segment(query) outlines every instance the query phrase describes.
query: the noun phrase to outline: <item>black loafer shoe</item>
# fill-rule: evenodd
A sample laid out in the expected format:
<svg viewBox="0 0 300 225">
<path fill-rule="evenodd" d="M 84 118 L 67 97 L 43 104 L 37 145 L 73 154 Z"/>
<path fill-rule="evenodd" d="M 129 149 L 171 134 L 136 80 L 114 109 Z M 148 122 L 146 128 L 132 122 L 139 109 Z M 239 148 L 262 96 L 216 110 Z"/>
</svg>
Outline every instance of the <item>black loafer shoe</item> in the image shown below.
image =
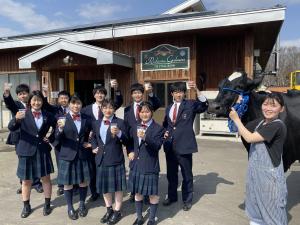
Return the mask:
<svg viewBox="0 0 300 225">
<path fill-rule="evenodd" d="M 31 214 L 32 210 L 31 211 L 31 206 L 30 205 L 28 206 L 24 206 L 24 207 L 21 214 L 21 218 L 25 218 L 29 216 Z"/>
<path fill-rule="evenodd" d="M 168 198 L 164 200 L 162 204 L 164 205 L 162 206 L 169 206 L 174 203 L 178 201 L 176 200 L 172 200 Z"/>
<path fill-rule="evenodd" d="M 88 210 L 87 210 L 86 206 L 81 206 L 80 208 L 79 206 L 78 213 L 80 217 L 84 217 L 88 214 Z"/>
<path fill-rule="evenodd" d="M 113 215 L 114 211 L 112 209 L 108 211 L 107 211 L 104 216 L 100 219 L 100 222 L 103 223 L 103 224 L 108 222 L 112 215 Z"/>
<path fill-rule="evenodd" d="M 72 220 L 77 220 L 78 218 L 78 214 L 75 210 L 71 209 L 73 210 L 69 210 L 68 213 L 68 217 Z"/>
<path fill-rule="evenodd" d="M 142 216 L 142 219 L 139 220 L 138 217 L 133 224 L 134 225 L 140 225 L 144 224 L 144 220 Z"/>
<path fill-rule="evenodd" d="M 120 211 L 114 211 L 113 215 L 111 217 L 107 223 L 108 225 L 112 225 L 116 224 L 121 220 L 122 216 L 122 215 Z"/>
<path fill-rule="evenodd" d="M 60 196 L 64 194 L 64 190 L 63 187 L 59 187 L 57 191 L 57 196 Z"/>
<path fill-rule="evenodd" d="M 94 202 L 99 198 L 99 194 L 92 194 L 88 200 L 86 201 L 89 202 Z"/>
<path fill-rule="evenodd" d="M 155 225 L 155 221 L 149 220 L 147 224 L 148 225 Z"/>
<path fill-rule="evenodd" d="M 129 201 L 132 203 L 136 202 L 135 201 L 135 194 L 131 193 L 130 194 Z"/>
<path fill-rule="evenodd" d="M 52 209 L 50 206 L 51 205 L 44 204 L 43 210 L 43 214 L 44 216 L 48 216 L 50 213 L 51 215 Z"/>
<path fill-rule="evenodd" d="M 22 187 L 21 187 L 19 188 L 18 188 L 16 192 L 17 194 L 21 194 L 22 192 Z"/>
<path fill-rule="evenodd" d="M 190 203 L 184 203 L 183 205 L 183 209 L 184 211 L 188 211 L 192 208 L 192 204 Z"/>
<path fill-rule="evenodd" d="M 43 193 L 43 188 L 41 184 L 39 184 L 33 187 L 38 193 Z"/>
</svg>

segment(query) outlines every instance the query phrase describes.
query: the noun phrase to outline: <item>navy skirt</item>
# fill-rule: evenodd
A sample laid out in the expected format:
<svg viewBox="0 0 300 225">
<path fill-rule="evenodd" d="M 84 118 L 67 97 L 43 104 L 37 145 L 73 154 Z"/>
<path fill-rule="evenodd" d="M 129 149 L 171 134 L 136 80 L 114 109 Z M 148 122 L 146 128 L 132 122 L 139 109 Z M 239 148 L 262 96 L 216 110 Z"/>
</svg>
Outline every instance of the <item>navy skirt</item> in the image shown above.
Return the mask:
<svg viewBox="0 0 300 225">
<path fill-rule="evenodd" d="M 137 166 L 135 165 L 130 172 L 129 177 L 129 189 L 131 193 L 137 193 L 141 195 L 158 195 L 158 186 L 159 174 L 157 173 L 146 174 L 142 174 L 137 170 Z"/>
<path fill-rule="evenodd" d="M 37 150 L 35 154 L 32 156 L 20 156 L 18 157 L 19 159 L 17 171 L 17 175 L 20 180 L 35 180 L 36 178 L 40 178 L 48 175 L 54 172 L 54 168 L 52 160 L 50 153 L 46 153 L 42 151 Z"/>
<path fill-rule="evenodd" d="M 127 189 L 126 180 L 126 174 L 124 162 L 123 164 L 111 166 L 105 166 L 101 165 L 96 168 L 97 172 L 96 183 L 97 191 L 99 194 L 112 193 L 120 191 L 124 191 Z"/>
<path fill-rule="evenodd" d="M 71 185 L 78 184 L 85 182 L 89 183 L 91 179 L 92 175 L 92 166 L 90 161 L 88 160 L 83 160 L 76 157 L 73 161 L 59 160 L 57 184 L 67 185 Z"/>
</svg>

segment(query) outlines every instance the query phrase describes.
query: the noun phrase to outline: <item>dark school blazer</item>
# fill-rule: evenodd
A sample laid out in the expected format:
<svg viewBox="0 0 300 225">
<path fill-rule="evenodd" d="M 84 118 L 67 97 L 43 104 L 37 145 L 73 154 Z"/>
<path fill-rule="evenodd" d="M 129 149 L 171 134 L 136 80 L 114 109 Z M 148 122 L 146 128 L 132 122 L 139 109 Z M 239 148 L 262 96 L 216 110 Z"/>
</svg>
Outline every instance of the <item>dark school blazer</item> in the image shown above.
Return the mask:
<svg viewBox="0 0 300 225">
<path fill-rule="evenodd" d="M 33 156 L 37 150 L 43 151 L 49 154 L 52 148 L 49 143 L 48 143 L 43 140 L 46 136 L 51 126 L 52 127 L 52 131 L 48 139 L 50 143 L 54 141 L 54 134 L 56 123 L 54 116 L 46 111 L 42 111 L 43 121 L 42 125 L 40 129 L 38 129 L 35 123 L 34 117 L 32 114 L 31 110 L 27 110 L 25 114 L 25 118 L 21 120 L 17 121 L 15 117 L 10 121 L 8 127 L 10 131 L 20 130 L 20 134 L 18 143 L 16 147 L 16 151 L 17 155 L 22 156 Z"/>
<path fill-rule="evenodd" d="M 165 153 L 172 150 L 181 155 L 194 153 L 198 151 L 197 144 L 193 127 L 194 120 L 197 113 L 201 113 L 207 110 L 208 106 L 208 101 L 202 102 L 198 100 L 183 100 L 180 105 L 178 110 L 177 119 L 174 125 L 169 117 L 169 113 L 171 108 L 173 104 L 171 104 L 166 108 L 166 112 L 165 117 L 163 122 L 163 126 L 169 133 L 169 137 L 164 143 L 164 147 Z"/>
<path fill-rule="evenodd" d="M 80 159 L 87 159 L 89 154 L 90 150 L 83 147 L 84 142 L 88 142 L 89 134 L 91 130 L 91 121 L 89 117 L 84 114 L 81 113 L 81 127 L 79 133 L 78 132 L 75 124 L 69 112 L 66 116 L 66 118 L 65 125 L 61 133 L 58 128 L 59 127 L 56 128 L 55 135 L 56 142 L 61 146 L 60 148 L 59 159 L 70 161 L 74 160 L 77 155 Z"/>
<path fill-rule="evenodd" d="M 101 165 L 102 164 L 105 166 L 109 166 L 118 165 L 122 163 L 124 163 L 124 155 L 122 145 L 126 145 L 128 141 L 128 136 L 126 132 L 124 121 L 114 116 L 111 122 L 113 123 L 117 123 L 118 128 L 121 130 L 122 134 L 120 138 L 116 135 L 117 136 L 113 137 L 110 131 L 110 125 L 108 128 L 106 138 L 106 143 L 103 143 L 103 142 L 100 136 L 100 128 L 102 121 L 102 120 L 95 121 L 94 120 L 92 125 L 93 129 L 93 136 L 91 142 L 92 146 L 92 150 L 98 147 L 98 152 L 95 157 L 95 161 L 97 166 Z"/>
<path fill-rule="evenodd" d="M 142 174 L 159 173 L 160 169 L 159 162 L 159 151 L 163 143 L 164 128 L 158 124 L 154 120 L 151 124 L 147 129 L 145 135 L 145 140 L 142 140 L 139 145 L 139 139 L 137 135 L 137 126 L 133 129 L 135 133 L 133 137 L 134 141 L 134 147 L 135 159 L 129 163 L 131 170 L 136 163 L 138 171 Z"/>
</svg>

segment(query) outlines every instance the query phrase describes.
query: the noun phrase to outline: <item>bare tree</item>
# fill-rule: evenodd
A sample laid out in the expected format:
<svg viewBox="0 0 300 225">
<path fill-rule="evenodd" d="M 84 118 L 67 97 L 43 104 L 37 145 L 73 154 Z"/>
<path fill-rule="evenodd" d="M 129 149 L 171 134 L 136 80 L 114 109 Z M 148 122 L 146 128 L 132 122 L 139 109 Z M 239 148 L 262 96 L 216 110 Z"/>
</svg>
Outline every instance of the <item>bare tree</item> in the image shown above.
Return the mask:
<svg viewBox="0 0 300 225">
<path fill-rule="evenodd" d="M 290 79 L 289 75 L 292 71 L 299 70 L 300 70 L 300 47 L 296 47 L 292 46 L 294 47 L 281 47 L 279 51 L 279 69 L 276 76 L 265 76 L 263 83 L 266 86 L 289 86 L 290 84 Z M 265 71 L 270 71 L 274 70 L 275 56 L 276 55 L 272 54 L 266 67 Z"/>
</svg>

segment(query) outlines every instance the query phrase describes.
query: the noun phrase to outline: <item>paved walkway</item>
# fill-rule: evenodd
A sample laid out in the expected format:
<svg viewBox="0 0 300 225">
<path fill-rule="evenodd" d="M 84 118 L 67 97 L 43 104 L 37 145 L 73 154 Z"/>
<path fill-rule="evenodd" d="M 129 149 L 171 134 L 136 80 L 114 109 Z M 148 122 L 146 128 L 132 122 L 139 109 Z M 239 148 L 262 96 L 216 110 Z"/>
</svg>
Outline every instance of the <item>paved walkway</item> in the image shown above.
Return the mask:
<svg viewBox="0 0 300 225">
<path fill-rule="evenodd" d="M 225 141 L 203 140 L 198 140 L 199 146 L 199 153 L 194 155 L 194 189 L 195 191 L 193 208 L 188 212 L 181 211 L 181 201 L 167 208 L 160 205 L 158 211 L 159 224 L 168 225 L 247 225 L 248 221 L 243 210 L 244 188 L 245 174 L 247 162 L 247 155 L 241 143 Z M 88 205 L 89 213 L 86 218 L 75 221 L 71 221 L 67 218 L 65 201 L 62 196 L 56 198 L 56 187 L 53 188 L 53 199 L 52 203 L 55 207 L 52 214 L 47 217 L 42 216 L 43 195 L 33 191 L 31 202 L 34 211 L 27 219 L 21 219 L 20 214 L 22 207 L 21 196 L 14 193 L 18 187 L 18 180 L 15 175 L 17 159 L 13 148 L 4 145 L 0 143 L 0 212 L 0 225 L 22 224 L 41 225 L 45 224 L 50 225 L 80 224 L 84 225 L 89 224 L 100 224 L 99 219 L 105 212 L 103 200 Z M 295 164 L 287 174 L 287 180 L 289 192 L 288 213 L 290 225 L 300 225 L 300 168 L 299 164 Z M 128 201 L 128 194 L 125 198 L 122 212 L 125 217 L 117 224 L 124 225 L 132 224 L 135 218 L 134 211 L 134 205 Z M 163 198 L 167 188 L 166 169 L 163 150 L 160 154 L 161 160 L 161 169 L 160 188 L 161 198 Z M 78 195 L 75 199 L 75 207 L 78 207 Z M 146 217 L 147 215 L 147 207 L 144 207 Z M 55 175 L 53 175 L 53 183 L 55 183 Z M 182 193 L 178 190 L 179 195 Z"/>
</svg>

